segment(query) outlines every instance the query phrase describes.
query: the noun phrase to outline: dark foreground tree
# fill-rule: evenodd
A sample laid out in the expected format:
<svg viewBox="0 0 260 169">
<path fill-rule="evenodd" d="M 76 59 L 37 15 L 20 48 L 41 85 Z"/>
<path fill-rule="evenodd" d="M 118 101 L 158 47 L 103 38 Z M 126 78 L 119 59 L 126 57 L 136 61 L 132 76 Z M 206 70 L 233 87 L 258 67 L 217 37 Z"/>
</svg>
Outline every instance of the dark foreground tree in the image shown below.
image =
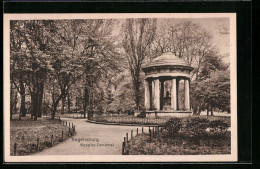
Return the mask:
<svg viewBox="0 0 260 169">
<path fill-rule="evenodd" d="M 11 79 L 13 83 L 19 91 L 21 98 L 21 113 L 24 117 L 26 113 L 25 104 L 25 92 L 27 87 L 30 93 L 31 97 L 31 117 L 37 120 L 37 116 L 41 116 L 41 110 L 43 91 L 44 84 L 47 71 L 46 69 L 49 47 L 51 44 L 47 41 L 52 35 L 50 29 L 53 21 L 22 20 L 24 21 L 11 21 L 10 26 L 10 34 L 11 44 L 10 42 L 11 50 Z"/>
</svg>

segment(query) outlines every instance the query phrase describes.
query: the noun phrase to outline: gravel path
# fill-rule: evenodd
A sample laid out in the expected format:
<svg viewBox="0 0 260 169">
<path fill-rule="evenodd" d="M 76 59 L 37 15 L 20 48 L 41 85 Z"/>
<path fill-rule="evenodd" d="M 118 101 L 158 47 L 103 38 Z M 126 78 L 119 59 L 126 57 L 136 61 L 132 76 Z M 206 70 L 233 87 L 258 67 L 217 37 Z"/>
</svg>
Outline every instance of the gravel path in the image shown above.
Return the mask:
<svg viewBox="0 0 260 169">
<path fill-rule="evenodd" d="M 63 118 L 62 120 L 72 123 L 76 126 L 76 134 L 71 138 L 51 148 L 43 150 L 42 152 L 35 154 L 35 156 L 44 155 L 120 155 L 122 151 L 122 145 L 123 139 L 126 135 L 126 133 L 130 133 L 128 135 L 130 139 L 131 130 L 134 130 L 134 135 L 136 134 L 136 130 L 137 126 L 129 126 L 109 125 L 97 124 L 86 122 L 86 119 L 75 119 Z M 141 127 L 138 127 L 139 132 L 141 132 Z M 146 126 L 143 130 L 149 130 Z"/>
</svg>

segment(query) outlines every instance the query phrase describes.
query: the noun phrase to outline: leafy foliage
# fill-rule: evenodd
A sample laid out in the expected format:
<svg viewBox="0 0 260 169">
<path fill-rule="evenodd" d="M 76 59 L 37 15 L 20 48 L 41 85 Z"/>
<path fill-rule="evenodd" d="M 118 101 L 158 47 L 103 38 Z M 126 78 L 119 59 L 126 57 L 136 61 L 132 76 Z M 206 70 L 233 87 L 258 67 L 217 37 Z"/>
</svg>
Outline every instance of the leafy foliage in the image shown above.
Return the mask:
<svg viewBox="0 0 260 169">
<path fill-rule="evenodd" d="M 205 119 L 207 118 L 203 118 L 195 117 L 197 118 L 193 118 L 187 119 L 186 124 L 186 125 L 185 129 L 184 129 L 186 133 L 193 137 L 202 137 L 206 134 L 206 130 L 209 126 L 209 120 Z"/>
<path fill-rule="evenodd" d="M 218 132 L 226 132 L 227 130 L 230 126 L 229 124 L 224 122 L 225 121 L 219 120 L 213 120 L 215 121 L 211 121 L 209 124 L 210 131 L 215 133 Z"/>
<path fill-rule="evenodd" d="M 222 71 L 217 71 L 211 74 L 212 77 L 201 81 L 193 82 L 191 83 L 192 93 L 192 103 L 194 108 L 199 105 L 201 110 L 206 108 L 207 105 L 209 105 L 213 108 L 217 108 L 220 110 L 230 112 L 230 82 L 229 69 Z"/>
<path fill-rule="evenodd" d="M 182 128 L 182 120 L 179 118 L 171 118 L 171 119 L 167 121 L 164 125 L 164 129 L 167 131 L 169 136 L 172 137 L 176 136 L 178 133 Z"/>
</svg>

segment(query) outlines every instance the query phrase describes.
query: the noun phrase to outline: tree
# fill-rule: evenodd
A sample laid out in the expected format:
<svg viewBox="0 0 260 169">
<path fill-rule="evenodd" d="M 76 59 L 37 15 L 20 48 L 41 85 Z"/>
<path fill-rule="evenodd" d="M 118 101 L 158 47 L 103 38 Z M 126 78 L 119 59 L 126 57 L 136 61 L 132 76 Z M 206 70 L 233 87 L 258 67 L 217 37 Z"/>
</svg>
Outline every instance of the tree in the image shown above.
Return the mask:
<svg viewBox="0 0 260 169">
<path fill-rule="evenodd" d="M 72 85 L 76 83 L 83 75 L 83 68 L 81 64 L 81 61 L 79 57 L 79 53 L 82 49 L 78 42 L 81 41 L 80 36 L 83 35 L 83 20 L 61 20 L 59 21 L 55 21 L 55 26 L 57 27 L 56 32 L 56 36 L 53 37 L 55 43 L 52 48 L 51 59 L 50 63 L 52 66 L 50 73 L 50 77 L 52 81 L 52 86 L 53 90 L 52 95 L 52 120 L 55 117 L 57 109 L 58 104 L 62 99 L 62 109 L 64 109 L 64 105 L 65 99 Z M 55 92 L 56 88 L 59 88 L 59 93 Z"/>
<path fill-rule="evenodd" d="M 11 71 L 11 78 L 17 89 L 19 88 L 19 92 L 21 96 L 21 111 L 24 117 L 26 112 L 25 105 L 25 83 L 28 88 L 31 94 L 32 106 L 31 104 L 32 112 L 31 110 L 32 118 L 34 115 L 34 120 L 37 120 L 37 116 L 41 116 L 41 109 L 43 92 L 44 80 L 45 76 L 46 78 L 47 52 L 50 44 L 48 40 L 52 35 L 50 28 L 52 24 L 52 21 L 23 20 L 25 21 L 11 21 L 10 27 L 11 31 L 10 38 L 11 36 L 11 61 L 13 69 Z M 15 82 L 16 78 L 19 83 L 19 87 Z"/>
<path fill-rule="evenodd" d="M 24 71 L 25 68 L 23 63 L 26 59 L 25 52 L 25 50 L 23 50 L 23 40 L 20 36 L 21 32 L 20 33 L 21 22 L 17 22 L 11 21 L 10 24 L 10 47 L 11 51 L 10 56 L 10 66 L 11 74 L 10 72 L 11 86 L 11 113 L 12 115 L 13 107 L 14 105 L 16 108 L 17 97 L 17 93 L 13 90 L 16 89 L 19 93 L 21 97 L 21 101 L 19 119 L 23 116 L 23 118 L 26 114 L 25 101 L 25 89 L 24 84 L 26 80 L 24 77 L 25 72 Z M 12 87 L 14 86 L 15 88 Z M 15 93 L 14 95 L 12 94 Z"/>
<path fill-rule="evenodd" d="M 220 110 L 230 112 L 230 80 L 229 69 L 225 69 L 227 70 L 217 70 L 213 73 L 211 77 L 201 81 L 194 82 L 192 85 L 193 92 L 192 101 L 194 110 L 194 114 L 195 113 L 199 114 L 201 110 L 206 108 L 207 109 L 207 113 L 208 115 L 210 110 L 211 111 L 211 115 L 213 115 L 213 110 L 214 108 L 218 108 Z"/>
<path fill-rule="evenodd" d="M 139 110 L 140 108 L 140 100 L 141 96 L 140 87 L 142 83 L 140 77 L 141 72 L 141 68 L 145 58 L 147 57 L 149 50 L 149 48 L 154 40 L 156 32 L 156 19 L 145 19 L 141 18 L 143 19 L 126 19 L 126 23 L 122 25 L 122 33 L 123 35 L 122 46 L 124 50 L 124 55 L 127 60 L 128 66 L 128 68 L 131 74 L 133 87 L 134 87 L 136 109 Z"/>
<path fill-rule="evenodd" d="M 113 20 L 64 20 L 55 22 L 58 28 L 56 47 L 55 48 L 56 54 L 53 54 L 52 61 L 52 76 L 55 81 L 53 81 L 58 87 L 60 91 L 58 95 L 54 97 L 52 118 L 54 118 L 59 102 L 68 95 L 70 88 L 75 84 L 80 81 L 77 85 L 81 85 L 84 92 L 83 96 L 84 100 L 83 104 L 84 116 L 86 117 L 87 105 L 91 111 L 92 110 L 95 102 L 95 91 L 99 88 L 98 85 L 99 79 L 107 75 L 108 72 L 116 66 L 117 54 L 113 45 L 113 38 L 110 37 L 113 25 Z"/>
<path fill-rule="evenodd" d="M 199 25 L 190 21 L 185 21 L 180 23 L 174 24 L 167 24 L 161 26 L 155 40 L 154 47 L 158 54 L 169 51 L 174 53 L 177 57 L 182 58 L 190 65 L 195 68 L 192 72 L 192 76 L 196 81 L 201 70 L 202 65 L 201 65 L 204 60 L 206 56 L 212 56 L 216 55 L 217 51 L 215 47 L 213 46 L 212 42 L 213 36 Z"/>
<path fill-rule="evenodd" d="M 89 113 L 96 109 L 103 110 L 102 102 L 104 99 L 103 95 L 104 91 L 100 84 L 104 83 L 105 79 L 112 75 L 118 68 L 119 55 L 116 50 L 118 46 L 115 46 L 115 37 L 112 36 L 112 32 L 114 25 L 115 20 L 104 20 L 98 19 L 100 20 L 92 20 L 89 27 L 88 34 L 88 38 L 85 44 L 86 48 L 82 54 L 82 62 L 84 69 L 84 73 L 85 73 L 84 77 L 82 81 L 84 88 L 84 101 L 83 103 L 84 117 L 86 117 L 87 108 Z M 100 103 L 99 107 L 95 104 L 99 102 Z"/>
<path fill-rule="evenodd" d="M 27 84 L 31 95 L 31 117 L 34 117 L 34 120 L 37 120 L 37 117 L 41 117 L 42 113 L 42 101 L 44 88 L 44 84 L 46 80 L 47 74 L 48 69 L 50 68 L 49 61 L 50 56 L 54 42 L 52 38 L 55 34 L 55 26 L 53 20 L 33 20 L 29 21 L 24 21 L 24 31 L 23 36 L 25 40 L 25 44 L 27 52 L 29 58 L 28 63 L 29 61 L 29 80 Z"/>
<path fill-rule="evenodd" d="M 133 112 L 135 109 L 135 100 L 134 102 L 135 95 L 134 90 L 129 90 L 134 88 L 132 83 L 131 76 L 132 75 L 128 72 L 130 71 L 125 70 L 113 78 L 108 90 L 109 90 L 110 97 L 108 100 L 107 110 L 110 112 L 124 112 L 128 111 L 129 112 Z"/>
</svg>

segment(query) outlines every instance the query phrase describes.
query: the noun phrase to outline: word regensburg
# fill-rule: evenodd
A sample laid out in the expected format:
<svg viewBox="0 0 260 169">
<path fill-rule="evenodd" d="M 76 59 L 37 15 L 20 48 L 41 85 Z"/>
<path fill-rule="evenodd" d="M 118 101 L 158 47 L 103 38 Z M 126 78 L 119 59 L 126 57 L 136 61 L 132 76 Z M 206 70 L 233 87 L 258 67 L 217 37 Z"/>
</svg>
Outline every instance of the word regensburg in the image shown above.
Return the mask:
<svg viewBox="0 0 260 169">
<path fill-rule="evenodd" d="M 99 138 L 72 138 L 72 141 L 81 142 L 99 142 Z"/>
</svg>

